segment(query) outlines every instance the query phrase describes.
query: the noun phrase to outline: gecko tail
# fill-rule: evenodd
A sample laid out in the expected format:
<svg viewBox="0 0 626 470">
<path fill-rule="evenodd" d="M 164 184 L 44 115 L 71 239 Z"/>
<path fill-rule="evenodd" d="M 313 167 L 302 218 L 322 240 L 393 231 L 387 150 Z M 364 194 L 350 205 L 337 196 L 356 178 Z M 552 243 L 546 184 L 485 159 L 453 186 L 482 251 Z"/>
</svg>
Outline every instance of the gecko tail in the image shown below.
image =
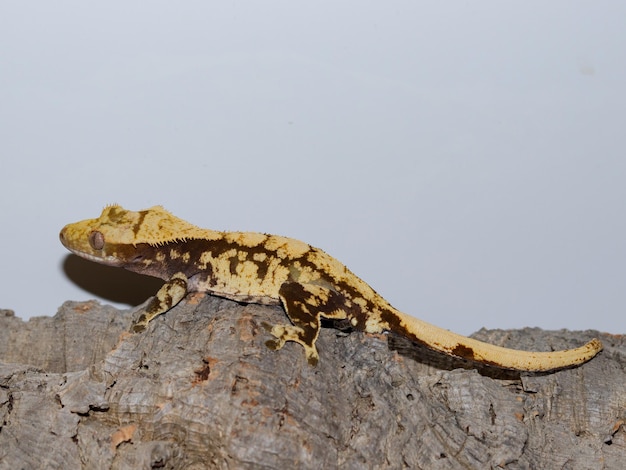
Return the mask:
<svg viewBox="0 0 626 470">
<path fill-rule="evenodd" d="M 430 348 L 449 355 L 505 369 L 533 372 L 551 371 L 579 365 L 588 361 L 597 355 L 603 348 L 601 341 L 595 338 L 582 346 L 572 349 L 545 352 L 517 350 L 498 346 L 463 336 L 449 331 L 405 314 L 398 312 L 399 330 L 404 331 L 407 337 Z"/>
</svg>

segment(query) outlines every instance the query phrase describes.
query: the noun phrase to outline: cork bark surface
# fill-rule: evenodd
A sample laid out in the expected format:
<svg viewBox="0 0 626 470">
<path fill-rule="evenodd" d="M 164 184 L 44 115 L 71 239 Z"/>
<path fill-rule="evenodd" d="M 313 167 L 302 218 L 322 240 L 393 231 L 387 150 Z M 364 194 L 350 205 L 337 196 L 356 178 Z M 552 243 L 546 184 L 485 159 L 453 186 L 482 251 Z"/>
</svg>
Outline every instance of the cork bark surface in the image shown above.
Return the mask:
<svg viewBox="0 0 626 470">
<path fill-rule="evenodd" d="M 325 325 L 318 341 L 320 364 L 310 368 L 299 345 L 289 343 L 280 351 L 270 351 L 263 343 L 270 338 L 266 325 L 288 321 L 281 308 L 242 304 L 209 296 L 195 296 L 153 321 L 144 333 L 128 334 L 132 319 L 139 315 L 141 309 L 119 310 L 93 302 L 66 302 L 55 316 L 22 321 L 9 310 L 0 310 L 0 468 L 171 469 L 343 468 L 486 469 L 623 469 L 626 459 L 626 341 L 622 335 L 531 329 L 508 331 L 479 331 L 474 337 L 508 347 L 543 350 L 575 347 L 597 335 L 606 347 L 599 356 L 581 367 L 545 374 L 523 374 L 496 370 L 441 356 L 391 334 L 374 336 L 344 329 L 342 325 Z"/>
</svg>

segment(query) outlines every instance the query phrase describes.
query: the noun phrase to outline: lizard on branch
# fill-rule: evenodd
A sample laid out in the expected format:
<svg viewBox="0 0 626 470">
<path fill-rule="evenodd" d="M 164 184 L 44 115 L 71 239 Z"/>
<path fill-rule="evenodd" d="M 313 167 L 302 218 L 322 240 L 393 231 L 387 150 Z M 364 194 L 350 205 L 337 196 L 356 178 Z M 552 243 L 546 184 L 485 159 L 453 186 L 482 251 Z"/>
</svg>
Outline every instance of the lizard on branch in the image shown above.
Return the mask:
<svg viewBox="0 0 626 470">
<path fill-rule="evenodd" d="M 205 292 L 242 302 L 282 306 L 292 324 L 272 326 L 271 334 L 276 338 L 265 343 L 273 349 L 281 349 L 287 340 L 302 344 L 309 364 L 316 365 L 319 357 L 316 345 L 322 318 L 346 320 L 356 329 L 370 333 L 395 332 L 409 339 L 446 354 L 502 368 L 525 371 L 549 371 L 581 364 L 593 358 L 603 347 L 597 338 L 576 349 L 545 352 L 531 352 L 504 348 L 456 334 L 400 312 L 340 262 L 323 251 L 295 239 L 252 232 L 224 232 L 202 229 L 174 216 L 159 206 L 136 212 L 114 205 L 105 208 L 99 218 L 86 220 L 64 226 L 60 234 L 61 243 L 72 252 L 89 260 L 160 278 L 166 281 L 134 325 L 133 331 L 142 331 L 152 319 L 172 308 L 190 292 Z"/>
</svg>

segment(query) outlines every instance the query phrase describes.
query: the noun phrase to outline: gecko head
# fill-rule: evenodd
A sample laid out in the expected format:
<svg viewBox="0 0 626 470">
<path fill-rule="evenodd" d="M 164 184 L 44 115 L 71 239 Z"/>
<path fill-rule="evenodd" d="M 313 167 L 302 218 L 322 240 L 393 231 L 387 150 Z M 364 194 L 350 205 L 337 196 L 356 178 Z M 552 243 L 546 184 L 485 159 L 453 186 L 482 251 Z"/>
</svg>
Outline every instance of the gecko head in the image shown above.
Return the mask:
<svg viewBox="0 0 626 470">
<path fill-rule="evenodd" d="M 155 206 L 145 210 L 135 212 L 124 209 L 116 204 L 104 208 L 100 216 L 95 219 L 89 219 L 67 225 L 60 231 L 60 241 L 68 250 L 82 257 L 105 264 L 117 266 L 137 261 L 137 246 L 143 244 L 157 246 L 170 242 L 199 236 L 200 229 L 182 220 L 175 217 L 160 206 Z"/>
</svg>

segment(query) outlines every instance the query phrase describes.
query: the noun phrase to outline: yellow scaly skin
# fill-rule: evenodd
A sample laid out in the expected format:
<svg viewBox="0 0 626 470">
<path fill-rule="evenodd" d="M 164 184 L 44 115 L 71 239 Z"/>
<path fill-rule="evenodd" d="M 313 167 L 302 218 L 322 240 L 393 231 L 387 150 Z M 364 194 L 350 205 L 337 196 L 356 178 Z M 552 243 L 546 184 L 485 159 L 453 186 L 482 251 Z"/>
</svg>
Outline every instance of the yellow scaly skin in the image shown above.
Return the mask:
<svg viewBox="0 0 626 470">
<path fill-rule="evenodd" d="M 576 349 L 547 352 L 530 352 L 499 347 L 447 331 L 398 311 L 368 285 L 330 255 L 301 241 L 284 237 L 251 232 L 221 232 L 199 228 L 174 216 L 159 206 L 136 212 L 126 210 L 116 204 L 105 208 L 99 218 L 66 225 L 60 233 L 61 243 L 73 253 L 93 261 L 164 279 L 165 283 L 133 327 L 134 331 L 142 331 L 153 318 L 169 310 L 184 298 L 188 292 L 205 292 L 243 302 L 282 305 L 292 324 L 276 325 L 270 331 L 276 339 L 265 343 L 273 349 L 279 349 L 289 340 L 303 345 L 309 364 L 316 365 L 319 357 L 315 344 L 319 333 L 321 318 L 348 320 L 354 328 L 370 333 L 392 331 L 443 353 L 506 369 L 525 371 L 548 371 L 574 366 L 590 360 L 603 348 L 601 342 L 595 339 Z"/>
</svg>

